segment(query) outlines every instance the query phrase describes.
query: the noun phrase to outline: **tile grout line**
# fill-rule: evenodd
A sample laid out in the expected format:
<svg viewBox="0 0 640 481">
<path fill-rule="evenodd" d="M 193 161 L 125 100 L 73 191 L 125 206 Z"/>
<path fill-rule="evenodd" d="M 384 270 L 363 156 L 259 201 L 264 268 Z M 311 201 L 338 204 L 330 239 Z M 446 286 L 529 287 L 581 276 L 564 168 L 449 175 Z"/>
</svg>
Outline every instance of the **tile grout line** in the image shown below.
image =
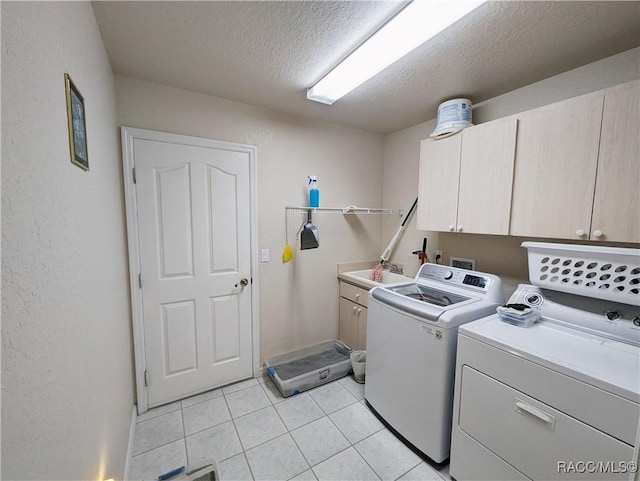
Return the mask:
<svg viewBox="0 0 640 481">
<path fill-rule="evenodd" d="M 310 462 L 305 455 L 303 451 L 293 435 L 291 431 L 278 411 L 274 405 L 274 409 L 277 415 L 285 427 L 287 433 L 290 437 L 302 456 L 306 463 L 308 468 L 288 478 L 289 480 L 292 479 L 308 470 L 312 470 L 312 466 Z M 315 404 L 315 400 L 310 396 L 309 396 L 312 400 Z M 316 420 L 310 422 L 303 425 L 305 426 Z M 323 413 L 325 412 L 320 408 Z M 315 478 L 315 472 L 314 475 Z"/>
<path fill-rule="evenodd" d="M 299 475 L 308 470 L 312 469 L 310 463 L 302 451 L 302 450 L 291 433 L 291 431 L 286 424 L 275 406 L 275 403 L 271 400 L 266 392 L 264 387 L 264 383 L 261 383 L 261 386 L 267 397 L 271 403 L 271 406 L 282 423 L 285 428 L 286 432 L 285 434 L 288 434 L 300 452 L 308 467 L 304 470 L 287 479 L 291 479 Z M 256 447 L 263 445 L 270 441 L 284 435 L 283 434 L 262 443 Z M 255 481 L 255 476 L 253 476 L 253 472 L 251 471 L 252 475 Z M 284 402 L 285 400 L 281 401 Z"/>
<path fill-rule="evenodd" d="M 273 408 L 286 430 L 286 433 L 284 433 L 257 445 L 250 448 L 252 449 L 256 448 L 287 434 L 288 434 L 300 452 L 307 465 L 306 469 L 294 475 L 291 479 L 299 475 L 308 470 L 310 470 L 315 474 L 313 467 L 310 462 L 304 454 L 298 443 L 295 438 L 292 434 L 292 430 L 288 427 L 284 421 L 284 420 L 275 406 L 275 405 L 281 403 L 275 403 L 270 399 L 269 399 Z M 313 403 L 318 407 L 323 414 L 323 416 L 298 426 L 294 430 L 296 430 L 308 425 L 321 419 L 326 417 L 335 427 L 335 425 L 329 417 L 329 415 L 318 403 L 314 397 L 308 394 Z M 327 460 L 352 446 L 353 446 L 347 438 L 347 443 L 348 441 L 350 446 L 329 457 Z M 354 403 L 349 404 L 343 408 L 337 410 L 336 412 L 347 407 L 351 406 L 360 401 L 356 399 Z M 336 425 L 338 432 L 346 438 Z M 235 419 L 238 419 L 233 417 L 234 422 L 234 426 L 237 432 L 237 428 L 235 425 Z M 325 460 L 315 464 L 315 467 L 322 462 L 327 461 Z M 246 458 L 246 451 L 247 450 L 243 449 L 244 454 Z M 244 446 L 241 439 L 240 441 L 244 449 Z M 262 383 L 262 387 L 264 391 L 264 383 Z M 252 413 L 248 413 L 242 416 L 246 416 Z M 346 387 L 345 390 L 351 394 Z M 261 409 L 252 412 L 253 414 Z M 284 398 L 282 402 L 287 402 Z M 247 464 L 250 466 L 247 459 Z M 265 409 L 267 408 L 260 408 Z M 253 477 L 253 471 L 252 474 Z"/>
<path fill-rule="evenodd" d="M 184 413 L 182 405 L 182 401 L 180 401 L 180 406 L 181 420 L 183 432 L 183 443 L 185 452 L 186 462 L 186 466 L 188 470 L 189 460 L 189 453 L 187 448 L 186 437 L 187 437 L 186 433 L 186 429 L 184 419 Z"/>
<path fill-rule="evenodd" d="M 243 450 L 242 453 L 241 453 L 249 470 L 252 480 L 256 481 L 255 480 L 255 476 L 252 469 L 250 464 L 246 455 L 246 451 Z M 224 481 L 220 479 L 219 481 Z"/>
<path fill-rule="evenodd" d="M 325 459 L 313 465 L 309 461 L 300 447 L 292 434 L 292 431 L 287 428 L 290 435 L 296 445 L 302 454 L 314 476 L 317 478 L 316 474 L 313 468 L 334 457 L 346 451 L 352 447 L 356 453 L 372 471 L 379 480 L 382 479 L 378 474 L 363 457 L 355 447 L 355 444 L 351 443 L 344 433 L 329 416 L 352 406 L 360 402 L 353 393 L 346 388 L 342 383 L 340 383 L 341 387 L 345 389 L 355 400 L 355 402 L 349 404 L 335 411 L 328 413 L 320 406 L 315 398 L 309 393 L 309 397 L 325 416 L 314 420 L 297 427 L 293 430 L 296 430 L 325 418 L 329 421 L 345 439 L 349 445 L 346 448 L 342 449 Z M 375 434 L 381 430 L 379 430 L 357 442 L 360 442 Z M 290 479 L 300 474 L 298 473 Z"/>
<path fill-rule="evenodd" d="M 225 420 L 199 430 L 192 433 L 186 434 L 186 425 L 184 428 L 185 438 L 201 433 L 205 431 L 222 425 L 233 420 L 230 410 L 227 405 L 225 399 L 225 406 L 226 406 L 230 416 L 229 420 Z M 187 407 L 187 409 L 198 405 L 199 404 L 203 404 L 207 402 L 213 401 L 219 397 L 217 397 L 209 400 L 198 403 Z M 184 419 L 184 412 L 183 414 L 183 421 Z"/>
<path fill-rule="evenodd" d="M 365 463 L 380 480 L 382 479 L 381 475 L 373 468 L 367 460 L 360 452 L 356 447 L 356 444 L 358 444 L 374 436 L 382 431 L 387 428 L 383 427 L 383 428 L 367 436 L 356 443 L 352 445 L 357 454 L 360 456 Z"/>
<path fill-rule="evenodd" d="M 242 448 L 242 452 L 244 455 L 245 451 L 244 446 L 236 425 L 235 420 L 232 413 L 231 412 L 228 401 L 226 397 L 226 394 L 221 390 L 222 395 L 225 405 L 226 406 L 230 416 L 233 427 L 241 447 Z M 248 462 L 248 458 L 247 460 L 245 454 L 245 460 L 246 460 L 250 470 L 253 479 L 254 478 L 255 479 L 252 472 Z M 222 460 L 219 461 L 222 462 Z"/>
<path fill-rule="evenodd" d="M 387 428 L 383 424 L 381 428 L 365 437 L 355 443 L 351 443 L 347 438 L 347 440 L 353 448 L 358 455 L 372 471 L 379 479 L 382 479 L 381 475 L 376 471 L 358 450 L 356 447 L 356 445 L 374 436 Z M 342 408 L 343 409 L 347 408 L 359 403 L 363 405 L 368 412 L 372 412 L 371 411 L 366 404 L 363 404 L 364 398 L 361 400 L 356 399 L 356 402 Z M 327 415 L 328 418 L 343 435 L 346 439 L 346 436 L 335 423 L 330 417 L 330 415 Z M 408 472 L 416 467 L 422 460 L 420 462 L 411 468 Z M 353 395 L 344 385 L 342 387 L 346 390 Z M 407 473 L 402 473 L 400 477 L 404 475 Z M 334 412 L 339 412 L 339 410 Z"/>
<path fill-rule="evenodd" d="M 145 450 L 134 455 L 132 455 L 132 459 L 136 457 L 141 455 L 146 454 L 157 449 L 167 446 L 180 440 L 181 436 L 177 438 L 172 440 Z M 177 408 L 176 410 L 168 412 L 158 416 L 142 421 L 140 422 L 142 423 L 156 419 L 160 417 L 172 414 L 178 411 Z M 184 436 L 184 424 L 183 427 L 183 434 L 182 439 Z M 134 446 L 135 444 L 135 437 L 134 439 Z"/>
<path fill-rule="evenodd" d="M 244 458 L 250 474 L 253 480 L 255 480 L 255 476 L 252 469 L 251 465 L 248 460 L 246 453 L 247 450 L 244 445 L 237 427 L 235 420 L 243 416 L 239 416 L 234 418 L 228 405 L 228 402 L 226 398 L 226 393 L 222 392 L 223 397 L 229 411 L 231 417 L 231 421 L 239 441 L 242 451 L 238 454 L 242 454 Z M 264 390 L 264 388 L 259 381 L 258 384 L 262 389 L 263 392 L 271 404 L 273 408 L 274 404 L 271 400 L 268 395 Z M 260 409 L 252 412 L 256 412 Z M 244 415 L 252 414 L 248 413 Z M 221 460 L 220 463 L 225 460 Z M 234 392 L 239 392 L 238 390 Z M 261 409 L 266 409 L 265 407 Z M 225 459 L 230 459 L 229 457 Z M 276 412 L 277 415 L 277 409 Z"/>
</svg>

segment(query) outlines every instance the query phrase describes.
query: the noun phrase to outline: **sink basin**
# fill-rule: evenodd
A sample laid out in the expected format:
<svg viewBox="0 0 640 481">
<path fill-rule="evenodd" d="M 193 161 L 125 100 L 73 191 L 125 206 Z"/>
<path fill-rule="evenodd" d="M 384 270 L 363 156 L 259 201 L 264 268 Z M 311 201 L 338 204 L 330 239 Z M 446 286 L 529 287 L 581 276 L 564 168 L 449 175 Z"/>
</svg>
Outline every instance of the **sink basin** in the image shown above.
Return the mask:
<svg viewBox="0 0 640 481">
<path fill-rule="evenodd" d="M 402 275 L 385 270 L 383 270 L 382 281 L 381 283 L 370 280 L 371 275 L 373 268 L 340 273 L 339 277 L 343 279 L 357 284 L 366 286 L 370 288 L 377 286 L 384 285 L 406 282 L 410 282 L 414 279 Z"/>
</svg>

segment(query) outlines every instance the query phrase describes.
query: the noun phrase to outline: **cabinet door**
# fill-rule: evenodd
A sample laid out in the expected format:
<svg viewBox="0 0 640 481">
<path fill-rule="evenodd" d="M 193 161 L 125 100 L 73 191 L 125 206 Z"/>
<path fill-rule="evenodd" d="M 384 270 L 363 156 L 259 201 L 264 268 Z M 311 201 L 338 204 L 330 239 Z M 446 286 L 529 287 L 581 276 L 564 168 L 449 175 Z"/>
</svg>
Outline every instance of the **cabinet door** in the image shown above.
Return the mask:
<svg viewBox="0 0 640 481">
<path fill-rule="evenodd" d="M 420 153 L 417 223 L 417 230 L 451 231 L 455 229 L 457 210 L 461 143 L 462 135 L 458 134 L 439 140 L 428 139 L 421 142 Z"/>
<path fill-rule="evenodd" d="M 602 128 L 590 238 L 596 240 L 640 243 L 640 143 L 639 139 L 640 125 L 640 87 L 637 82 L 633 87 L 605 94 Z"/>
<path fill-rule="evenodd" d="M 488 123 L 465 129 L 462 135 L 462 151 L 461 155 L 457 227 L 458 232 L 508 235 L 509 227 L 517 125 L 517 119 L 512 118 Z"/>
<path fill-rule="evenodd" d="M 358 309 L 363 309 L 361 306 L 346 299 L 341 297 L 339 300 L 339 339 L 345 343 L 350 347 L 354 349 L 359 349 L 358 344 Z"/>
<path fill-rule="evenodd" d="M 524 113 L 519 116 L 510 233 L 517 236 L 527 236 L 565 238 L 584 238 L 579 235 L 580 231 L 589 232 L 594 191 L 603 102 L 603 95 L 594 95 L 570 100 Z"/>
<path fill-rule="evenodd" d="M 356 349 L 362 350 L 366 350 L 367 324 L 367 319 L 368 309 L 362 307 L 361 310 L 357 312 L 357 320 L 358 330 L 357 341 L 357 345 Z"/>
</svg>

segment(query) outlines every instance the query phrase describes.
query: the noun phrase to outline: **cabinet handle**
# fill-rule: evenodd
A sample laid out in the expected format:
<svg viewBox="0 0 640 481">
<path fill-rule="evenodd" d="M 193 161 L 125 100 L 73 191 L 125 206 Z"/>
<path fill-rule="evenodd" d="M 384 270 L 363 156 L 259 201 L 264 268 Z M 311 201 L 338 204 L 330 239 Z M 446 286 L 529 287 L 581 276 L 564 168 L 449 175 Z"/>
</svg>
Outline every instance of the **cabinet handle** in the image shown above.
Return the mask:
<svg viewBox="0 0 640 481">
<path fill-rule="evenodd" d="M 360 298 L 360 294 L 356 294 L 355 297 L 356 301 L 357 300 Z"/>
<path fill-rule="evenodd" d="M 362 310 L 361 308 L 357 308 L 357 315 L 360 315 L 362 311 Z"/>
<path fill-rule="evenodd" d="M 585 236 L 585 231 L 583 229 L 579 229 L 575 231 L 576 236 L 581 237 Z"/>
<path fill-rule="evenodd" d="M 594 230 L 592 234 L 594 238 L 599 238 L 603 236 L 603 234 L 601 230 Z"/>
<path fill-rule="evenodd" d="M 355 306 L 354 305 L 353 310 L 354 314 L 357 313 L 357 309 L 359 309 Z"/>
<path fill-rule="evenodd" d="M 449 231 L 453 232 L 455 229 L 454 225 L 449 225 L 448 228 L 449 226 Z"/>
<path fill-rule="evenodd" d="M 462 232 L 463 231 L 463 227 L 462 225 L 458 225 L 457 230 L 458 232 Z"/>
<path fill-rule="evenodd" d="M 514 397 L 515 405 L 515 410 L 521 414 L 525 414 L 546 425 L 551 431 L 555 431 L 555 417 L 548 414 L 543 411 L 520 400 Z"/>
</svg>

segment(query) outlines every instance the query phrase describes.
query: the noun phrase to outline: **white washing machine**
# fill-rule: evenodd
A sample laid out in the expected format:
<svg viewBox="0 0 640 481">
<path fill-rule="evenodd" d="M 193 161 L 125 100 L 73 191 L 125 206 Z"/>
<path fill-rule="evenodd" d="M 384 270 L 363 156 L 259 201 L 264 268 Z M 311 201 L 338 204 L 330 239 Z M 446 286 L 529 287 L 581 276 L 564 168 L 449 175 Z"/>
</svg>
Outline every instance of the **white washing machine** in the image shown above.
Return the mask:
<svg viewBox="0 0 640 481">
<path fill-rule="evenodd" d="M 379 416 L 407 441 L 436 462 L 443 462 L 449 455 L 456 345 L 458 326 L 496 312 L 496 306 L 503 303 L 501 280 L 495 275 L 432 264 L 423 264 L 413 282 L 373 288 L 369 293 L 367 336 L 367 356 L 365 396 L 367 402 Z"/>
<path fill-rule="evenodd" d="M 530 250 L 530 280 L 555 290 L 521 284 L 509 300 L 509 304 L 523 304 L 540 312 L 541 320 L 529 327 L 514 326 L 493 315 L 461 327 L 459 331 L 450 466 L 450 474 L 457 480 L 630 480 L 637 466 L 640 411 L 640 250 L 536 243 L 524 243 Z M 532 266 L 531 249 L 539 249 L 538 265 Z"/>
</svg>

